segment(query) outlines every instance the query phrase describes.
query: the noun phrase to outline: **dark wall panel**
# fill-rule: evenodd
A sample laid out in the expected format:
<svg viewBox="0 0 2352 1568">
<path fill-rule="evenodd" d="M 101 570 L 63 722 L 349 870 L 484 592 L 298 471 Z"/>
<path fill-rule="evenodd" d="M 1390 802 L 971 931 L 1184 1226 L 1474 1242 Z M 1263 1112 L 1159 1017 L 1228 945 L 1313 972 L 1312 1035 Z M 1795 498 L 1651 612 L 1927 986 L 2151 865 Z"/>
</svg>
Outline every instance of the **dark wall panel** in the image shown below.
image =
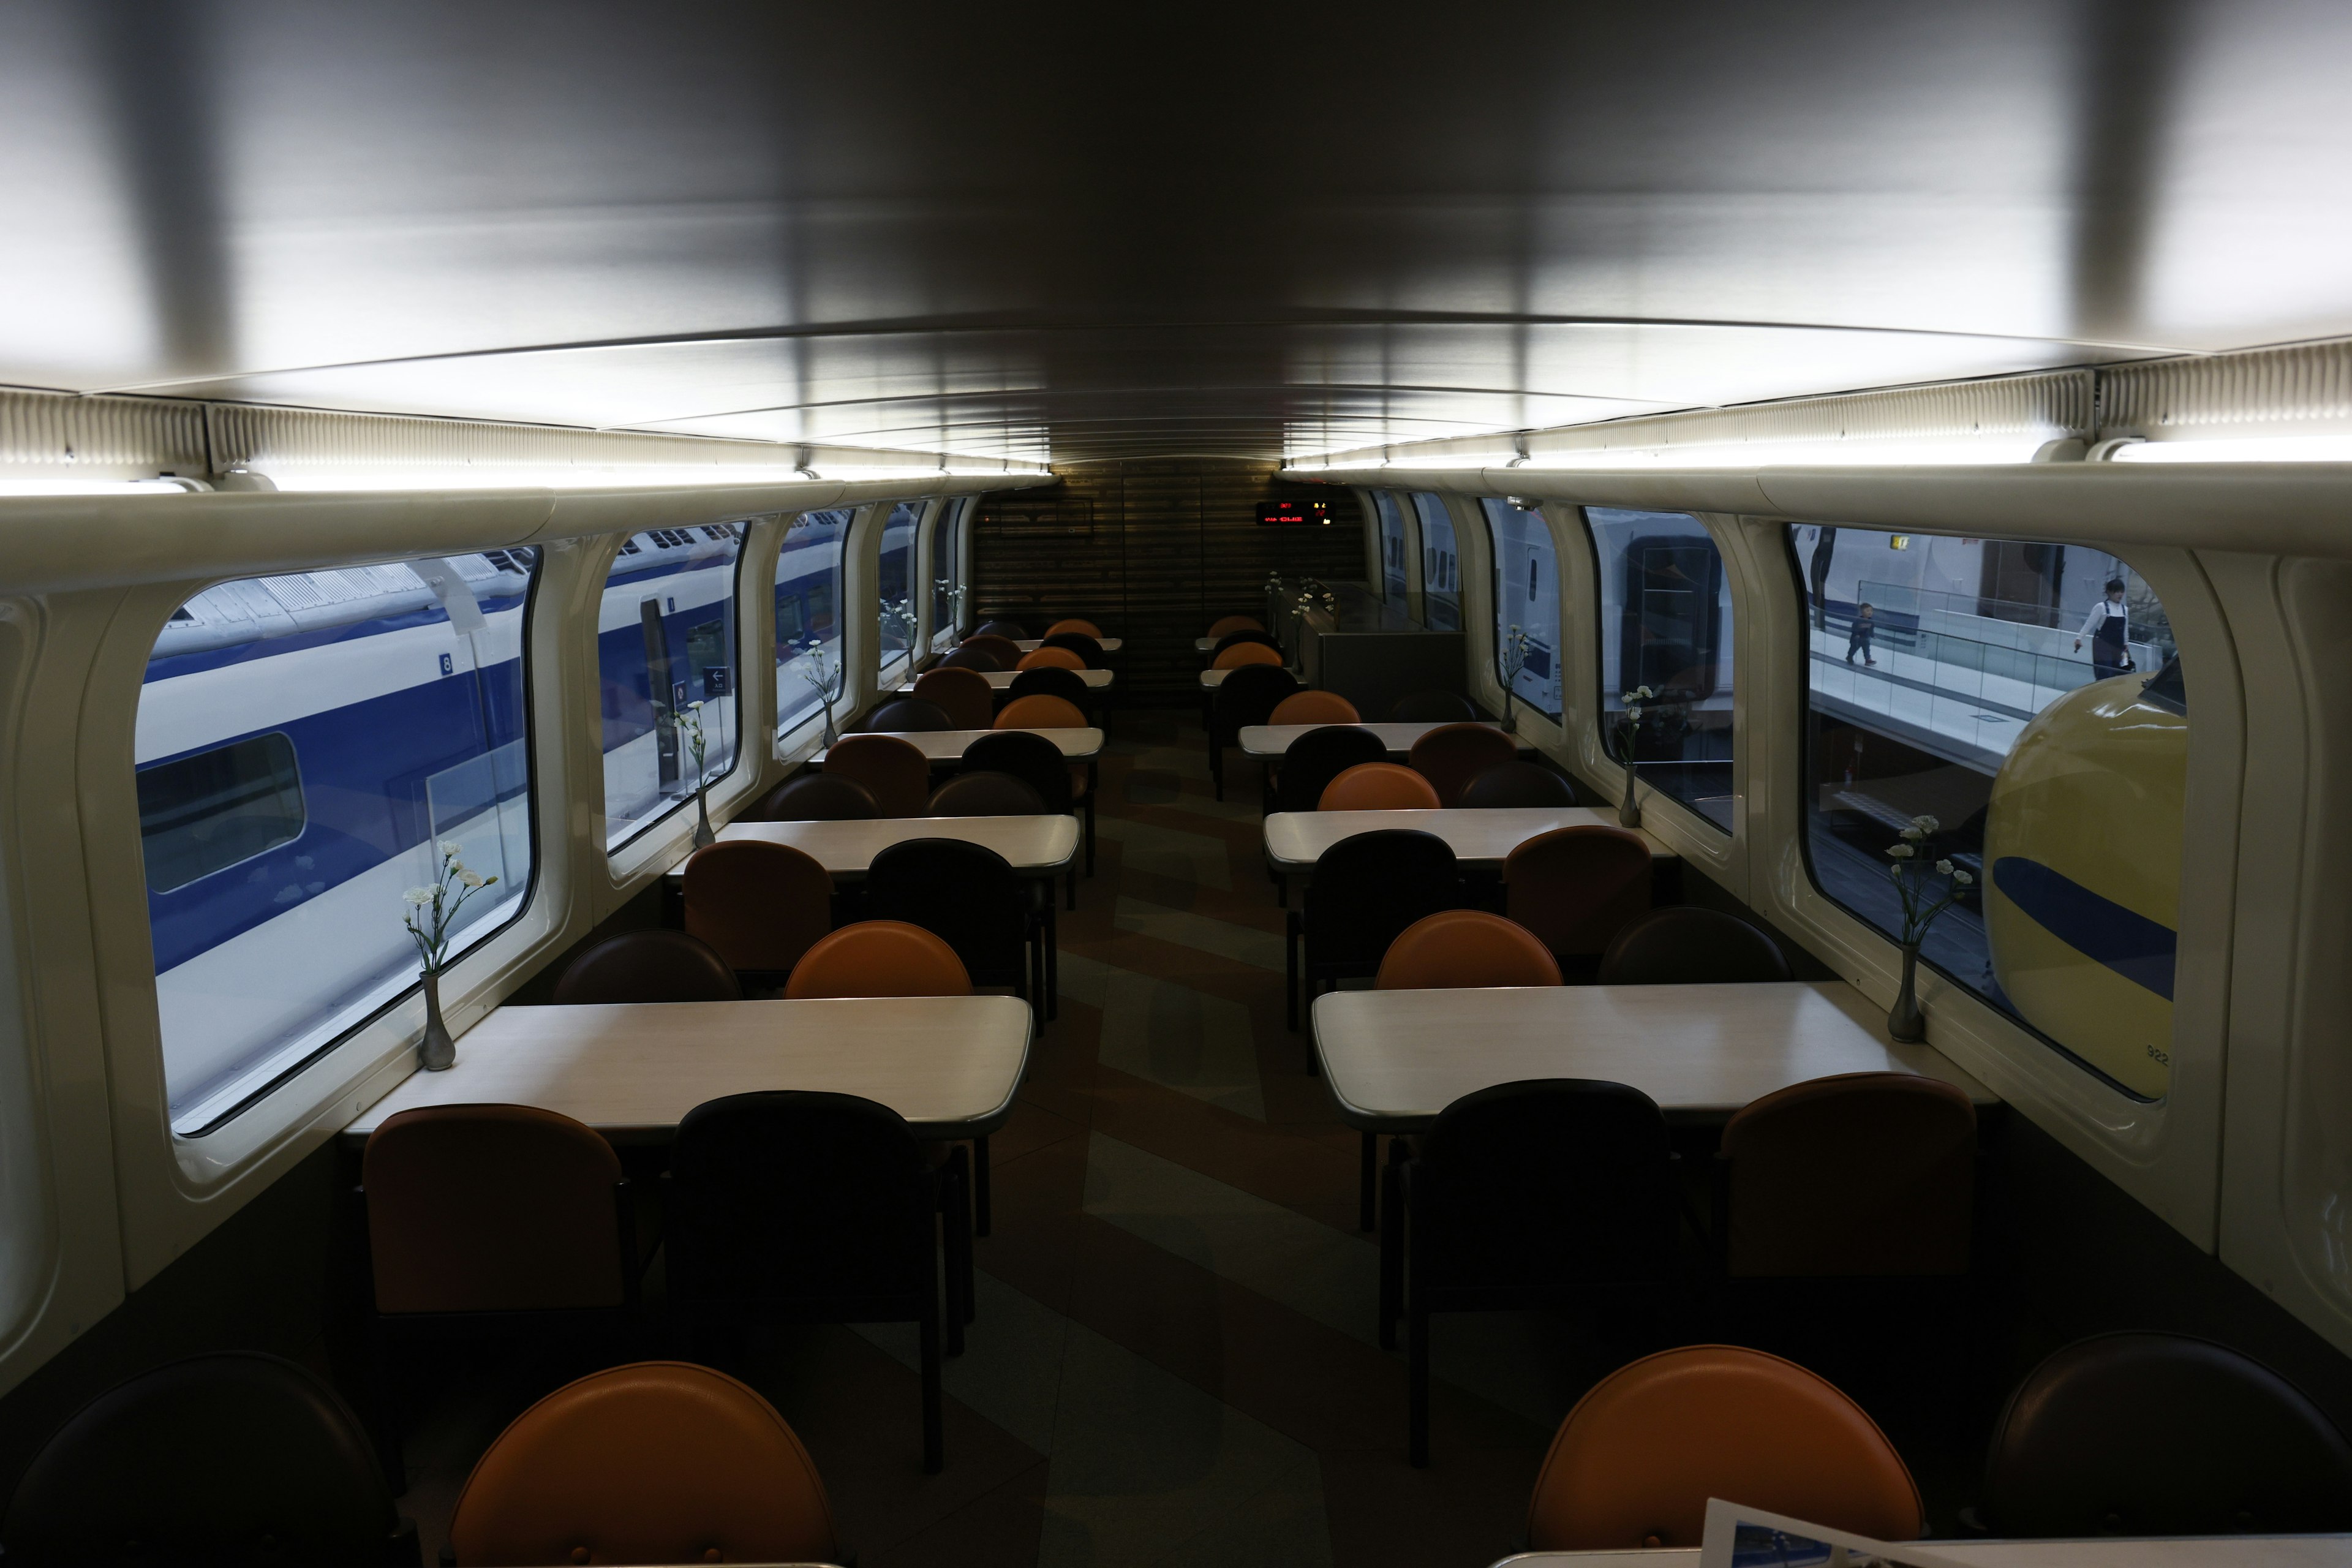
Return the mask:
<svg viewBox="0 0 2352 1568">
<path fill-rule="evenodd" d="M 1213 619 L 1231 612 L 1262 613 L 1264 584 L 1270 571 L 1337 582 L 1361 580 L 1364 557 L 1362 521 L 1352 493 L 1339 488 L 1280 483 L 1273 464 L 1205 459 L 1155 459 L 1079 467 L 1054 489 L 990 496 L 981 505 L 973 543 L 974 607 L 981 617 L 1002 614 L 1042 626 L 1064 616 L 1085 616 L 1127 642 L 1120 657 L 1124 697 L 1143 702 L 1194 700 L 1202 660 L 1192 643 Z M 1327 526 L 1259 526 L 1258 503 L 1283 500 L 1329 502 L 1333 521 Z"/>
</svg>

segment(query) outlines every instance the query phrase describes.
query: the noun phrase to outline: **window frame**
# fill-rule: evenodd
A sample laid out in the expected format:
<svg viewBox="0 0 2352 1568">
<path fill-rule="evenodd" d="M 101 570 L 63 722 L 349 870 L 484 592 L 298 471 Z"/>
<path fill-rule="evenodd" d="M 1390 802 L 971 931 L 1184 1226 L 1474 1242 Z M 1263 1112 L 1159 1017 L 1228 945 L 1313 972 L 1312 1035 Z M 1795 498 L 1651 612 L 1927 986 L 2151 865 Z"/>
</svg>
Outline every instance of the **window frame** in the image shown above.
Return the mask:
<svg viewBox="0 0 2352 1568">
<path fill-rule="evenodd" d="M 949 588 L 943 592 L 935 587 L 939 578 L 929 577 L 926 592 L 928 634 L 923 651 L 934 656 L 954 647 L 961 627 L 960 595 L 963 593 L 961 531 L 976 498 L 954 495 L 939 500 L 928 526 L 931 535 L 925 555 L 926 564 L 936 561 L 943 547 L 947 559 Z"/>
<path fill-rule="evenodd" d="M 1420 563 L 1420 609 L 1417 618 L 1425 630 L 1465 632 L 1466 627 L 1460 529 L 1444 491 L 1424 490 L 1400 492 L 1408 503 L 1413 525 L 1413 543 Z M 1436 514 L 1434 521 L 1444 528 L 1447 548 L 1441 562 L 1431 559 L 1437 552 L 1433 542 L 1433 511 Z M 1448 609 L 1454 624 L 1441 626 L 1433 615 L 1433 602 Z M 1432 587 L 1432 566 L 1440 568 L 1439 575 L 1451 578 L 1451 586 Z"/>
<path fill-rule="evenodd" d="M 1488 559 L 1489 622 L 1492 644 L 1489 663 L 1497 689 L 1556 725 L 1564 725 L 1570 710 L 1567 637 L 1568 579 L 1561 566 L 1561 551 L 1542 500 L 1529 508 L 1513 508 L 1507 496 L 1479 494 L 1472 499 L 1478 517 L 1485 528 Z M 1550 552 L 1555 588 L 1551 653 L 1561 703 L 1558 710 L 1546 710 L 1507 679 L 1503 672 L 1503 643 L 1508 625 L 1503 614 L 1502 553 L 1489 501 L 1535 520 L 1538 533 Z"/>
<path fill-rule="evenodd" d="M 788 727 L 782 710 L 782 678 L 789 660 L 775 657 L 780 635 L 774 617 L 776 596 L 793 525 L 803 518 L 821 513 L 841 513 L 840 531 L 834 543 L 831 613 L 839 630 L 835 655 L 840 668 L 841 695 L 834 700 L 836 714 L 845 718 L 855 695 L 849 668 L 850 628 L 845 603 L 850 584 L 852 544 L 857 531 L 857 519 L 873 502 L 839 503 L 776 514 L 779 526 L 775 557 L 767 569 L 763 600 L 772 705 L 778 710 L 767 717 L 772 747 L 781 759 L 814 752 L 821 743 L 824 706 L 813 700 L 807 711 L 794 718 Z M 814 742 L 807 737 L 812 726 L 820 726 Z"/>
</svg>

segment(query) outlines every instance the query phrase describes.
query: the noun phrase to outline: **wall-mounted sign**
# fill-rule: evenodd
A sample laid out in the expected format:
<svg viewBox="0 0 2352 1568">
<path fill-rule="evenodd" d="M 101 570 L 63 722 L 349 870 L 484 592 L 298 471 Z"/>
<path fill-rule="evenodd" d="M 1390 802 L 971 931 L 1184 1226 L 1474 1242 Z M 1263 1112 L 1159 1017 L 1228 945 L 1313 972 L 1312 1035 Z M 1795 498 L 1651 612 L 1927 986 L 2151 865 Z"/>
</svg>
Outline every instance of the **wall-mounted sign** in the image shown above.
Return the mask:
<svg viewBox="0 0 2352 1568">
<path fill-rule="evenodd" d="M 1292 501 L 1261 502 L 1256 510 L 1258 525 L 1328 525 L 1331 521 L 1328 501 L 1313 500 L 1305 502 Z"/>
</svg>

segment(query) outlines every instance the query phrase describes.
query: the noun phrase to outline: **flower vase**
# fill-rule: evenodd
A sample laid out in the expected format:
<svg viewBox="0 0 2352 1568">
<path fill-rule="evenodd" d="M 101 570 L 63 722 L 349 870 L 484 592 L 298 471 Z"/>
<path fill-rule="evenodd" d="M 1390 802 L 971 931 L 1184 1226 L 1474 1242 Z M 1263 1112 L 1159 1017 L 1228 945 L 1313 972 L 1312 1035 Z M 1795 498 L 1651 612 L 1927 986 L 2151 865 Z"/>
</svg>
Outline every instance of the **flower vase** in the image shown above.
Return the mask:
<svg viewBox="0 0 2352 1568">
<path fill-rule="evenodd" d="M 707 790 L 699 786 L 697 791 L 698 820 L 692 837 L 693 847 L 698 849 L 712 845 L 717 840 L 707 813 Z"/>
<path fill-rule="evenodd" d="M 1500 731 L 1507 733 L 1516 733 L 1516 719 L 1510 691 L 1507 689 L 1505 694 L 1504 710 L 1499 725 Z"/>
<path fill-rule="evenodd" d="M 823 741 L 824 747 L 829 750 L 838 742 L 829 702 L 824 708 Z"/>
<path fill-rule="evenodd" d="M 425 1070 L 437 1071 L 448 1069 L 455 1062 L 455 1046 L 442 1013 L 438 987 L 438 972 L 429 970 L 421 976 L 426 1012 L 424 1034 L 420 1045 L 420 1064 Z"/>
<path fill-rule="evenodd" d="M 1912 942 L 1902 944 L 1902 966 L 1899 991 L 1888 1016 L 1888 1033 L 1894 1041 L 1905 1043 L 1919 1043 L 1926 1039 L 1925 1019 L 1916 994 L 1916 973 L 1920 943 Z"/>
<path fill-rule="evenodd" d="M 1642 813 L 1636 793 L 1637 784 L 1635 769 L 1630 762 L 1624 766 L 1624 784 L 1619 805 L 1618 815 L 1620 826 L 1627 829 L 1639 829 L 1642 822 Z"/>
</svg>

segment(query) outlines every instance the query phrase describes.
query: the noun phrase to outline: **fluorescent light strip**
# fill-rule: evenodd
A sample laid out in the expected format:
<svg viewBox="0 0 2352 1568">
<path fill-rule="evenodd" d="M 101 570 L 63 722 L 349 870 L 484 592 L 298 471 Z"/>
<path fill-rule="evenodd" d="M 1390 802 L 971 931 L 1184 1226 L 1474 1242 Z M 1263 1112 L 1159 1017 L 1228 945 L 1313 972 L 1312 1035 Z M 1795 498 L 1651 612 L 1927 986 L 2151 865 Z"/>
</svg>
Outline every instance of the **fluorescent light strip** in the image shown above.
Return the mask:
<svg viewBox="0 0 2352 1568">
<path fill-rule="evenodd" d="M 1289 467 L 1300 472 L 1327 471 L 1333 468 L 1387 467 L 1431 471 L 1489 468 L 1528 473 L 1618 468 L 1703 469 L 1783 467 L 1878 467 L 2025 464 L 2054 435 L 2042 433 L 1951 441 L 1907 441 L 1894 439 L 1843 439 L 1623 448 L 1575 448 L 1533 452 L 1521 463 L 1516 452 L 1507 451 L 1479 457 L 1437 456 L 1420 462 L 1409 452 L 1392 452 L 1383 458 L 1353 462 L 1319 456 L 1293 462 Z"/>
<path fill-rule="evenodd" d="M 2116 447 L 2109 456 L 2113 461 L 2137 463 L 2352 462 L 2352 435 L 2295 437 L 2241 437 L 2132 442 Z"/>
<path fill-rule="evenodd" d="M 521 467 L 376 468 L 298 465 L 256 470 L 285 492 L 333 492 L 502 489 L 580 489 L 629 488 L 680 488 L 784 484 L 887 482 L 927 483 L 948 479 L 1003 478 L 1007 473 L 1045 475 L 1045 470 L 878 466 L 806 470 L 772 466 Z"/>
<path fill-rule="evenodd" d="M 0 496 L 167 495 L 185 494 L 210 489 L 200 481 L 169 478 L 120 480 L 74 479 L 60 478 L 0 479 Z"/>
</svg>

